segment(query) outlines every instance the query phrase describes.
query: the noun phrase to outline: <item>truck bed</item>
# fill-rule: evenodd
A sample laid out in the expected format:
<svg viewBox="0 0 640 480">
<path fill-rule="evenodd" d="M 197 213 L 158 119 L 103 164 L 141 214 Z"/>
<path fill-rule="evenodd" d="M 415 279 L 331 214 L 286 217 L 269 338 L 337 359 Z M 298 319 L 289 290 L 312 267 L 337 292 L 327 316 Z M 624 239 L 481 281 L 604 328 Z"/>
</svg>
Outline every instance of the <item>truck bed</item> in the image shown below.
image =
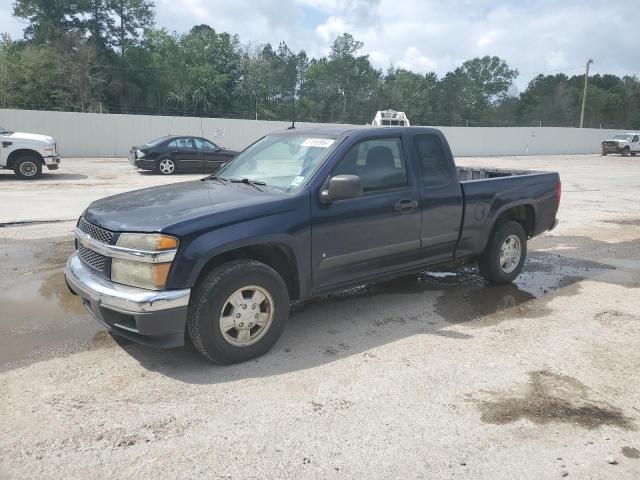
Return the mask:
<svg viewBox="0 0 640 480">
<path fill-rule="evenodd" d="M 528 218 L 532 218 L 533 222 L 528 233 L 531 237 L 550 229 L 554 225 L 558 204 L 558 193 L 559 177 L 557 173 L 526 170 L 517 170 L 493 168 L 456 167 L 465 203 L 463 223 L 456 255 L 462 257 L 483 251 L 493 226 L 493 222 L 504 210 L 521 204 L 527 205 L 526 209 L 532 209 Z"/>
<path fill-rule="evenodd" d="M 461 182 L 464 181 L 479 180 L 496 178 L 546 173 L 546 172 L 526 170 L 516 170 L 508 169 L 490 168 L 468 167 L 457 167 L 458 177 Z"/>
</svg>

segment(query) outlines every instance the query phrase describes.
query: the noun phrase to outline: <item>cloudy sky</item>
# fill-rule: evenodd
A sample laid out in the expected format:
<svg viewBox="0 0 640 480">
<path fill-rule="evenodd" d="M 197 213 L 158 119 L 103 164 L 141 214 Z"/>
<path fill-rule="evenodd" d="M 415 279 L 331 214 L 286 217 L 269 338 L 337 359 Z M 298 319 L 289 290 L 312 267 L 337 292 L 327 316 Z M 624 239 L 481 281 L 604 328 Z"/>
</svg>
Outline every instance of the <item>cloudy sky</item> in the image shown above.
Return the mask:
<svg viewBox="0 0 640 480">
<path fill-rule="evenodd" d="M 498 55 L 521 72 L 516 86 L 522 90 L 535 73 L 581 73 L 587 58 L 594 58 L 592 72 L 640 75 L 640 26 L 640 5 L 637 0 L 580 1 L 562 0 L 452 0 L 448 1 L 416 0 L 156 0 L 156 24 L 172 31 L 184 32 L 195 24 L 206 23 L 218 30 L 239 34 L 243 42 L 276 44 L 283 39 L 294 49 L 305 49 L 310 56 L 324 55 L 336 34 L 348 31 L 365 44 L 363 52 L 368 53 L 375 66 L 385 69 L 392 65 L 421 72 L 434 71 L 441 75 L 451 70 L 467 59 L 485 55 Z M 24 25 L 11 16 L 12 0 L 0 0 L 0 31 L 8 31 L 14 39 L 20 36 Z"/>
</svg>

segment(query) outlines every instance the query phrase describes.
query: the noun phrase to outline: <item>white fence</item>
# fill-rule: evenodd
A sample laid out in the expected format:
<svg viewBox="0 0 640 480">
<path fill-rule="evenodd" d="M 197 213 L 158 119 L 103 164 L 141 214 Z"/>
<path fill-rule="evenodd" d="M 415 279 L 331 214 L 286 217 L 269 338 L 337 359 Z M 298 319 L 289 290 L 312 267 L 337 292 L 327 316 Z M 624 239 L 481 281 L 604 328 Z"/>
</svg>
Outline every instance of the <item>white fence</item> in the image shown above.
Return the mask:
<svg viewBox="0 0 640 480">
<path fill-rule="evenodd" d="M 203 136 L 227 148 L 240 150 L 267 133 L 286 129 L 290 124 L 286 122 L 209 118 L 83 113 L 0 109 L 0 126 L 17 131 L 47 134 L 57 139 L 62 157 L 127 157 L 131 145 L 140 145 L 153 138 L 167 134 L 186 134 Z M 613 130 L 546 127 L 438 127 L 445 133 L 455 156 L 530 155 L 559 154 L 581 154 L 596 153 L 600 151 L 600 142 L 618 132 Z M 308 123 L 296 123 L 298 128 L 320 125 Z"/>
</svg>

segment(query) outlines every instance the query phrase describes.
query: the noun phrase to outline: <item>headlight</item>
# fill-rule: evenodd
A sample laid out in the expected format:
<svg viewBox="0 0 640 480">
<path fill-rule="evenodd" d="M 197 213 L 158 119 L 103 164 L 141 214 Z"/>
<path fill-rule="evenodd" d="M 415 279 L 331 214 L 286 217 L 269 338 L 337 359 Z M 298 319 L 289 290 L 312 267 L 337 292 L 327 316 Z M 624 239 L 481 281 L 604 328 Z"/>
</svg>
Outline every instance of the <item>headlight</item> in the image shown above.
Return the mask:
<svg viewBox="0 0 640 480">
<path fill-rule="evenodd" d="M 161 263 L 157 264 L 132 261 L 113 258 L 111 266 L 111 279 L 115 282 L 127 285 L 155 290 L 164 289 L 171 265 L 171 263 Z"/>
<path fill-rule="evenodd" d="M 136 152 L 136 154 L 137 158 L 141 158 L 145 157 L 145 153 L 141 150 L 137 149 Z"/>
<path fill-rule="evenodd" d="M 159 234 L 148 234 L 126 233 L 121 233 L 116 244 L 119 247 L 121 247 L 151 252 L 175 249 L 178 245 L 178 241 L 175 237 Z"/>
<path fill-rule="evenodd" d="M 45 145 L 44 150 L 45 154 L 49 156 L 53 156 L 55 153 L 55 145 Z"/>
<path fill-rule="evenodd" d="M 157 290 L 165 288 L 168 275 L 172 262 L 154 263 L 117 258 L 113 258 L 111 266 L 111 280 L 118 283 L 143 288 Z M 179 241 L 174 237 L 158 234 L 146 234 L 124 233 L 119 236 L 116 246 L 125 248 L 142 253 L 154 253 L 176 249 Z"/>
</svg>

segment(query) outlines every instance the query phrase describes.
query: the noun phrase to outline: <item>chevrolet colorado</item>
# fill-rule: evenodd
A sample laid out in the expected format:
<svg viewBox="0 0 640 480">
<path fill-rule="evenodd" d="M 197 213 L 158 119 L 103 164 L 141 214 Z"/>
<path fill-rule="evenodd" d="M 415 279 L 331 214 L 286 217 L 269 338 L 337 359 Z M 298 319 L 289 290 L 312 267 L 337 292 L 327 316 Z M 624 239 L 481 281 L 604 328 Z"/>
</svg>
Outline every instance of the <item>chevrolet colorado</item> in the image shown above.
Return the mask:
<svg viewBox="0 0 640 480">
<path fill-rule="evenodd" d="M 77 250 L 68 261 L 65 274 L 71 291 L 79 295 L 89 312 L 114 334 L 155 347 L 182 346 L 187 337 L 202 354 L 216 363 L 235 363 L 263 354 L 278 340 L 288 316 L 291 302 L 365 283 L 379 281 L 441 265 L 477 261 L 481 274 L 492 284 L 510 283 L 520 272 L 525 261 L 528 239 L 554 227 L 561 194 L 559 174 L 456 168 L 447 140 L 439 130 L 420 127 L 353 128 L 326 127 L 307 130 L 292 130 L 263 137 L 214 174 L 203 179 L 144 189 L 101 199 L 91 204 L 80 217 L 75 231 Z"/>
</svg>

